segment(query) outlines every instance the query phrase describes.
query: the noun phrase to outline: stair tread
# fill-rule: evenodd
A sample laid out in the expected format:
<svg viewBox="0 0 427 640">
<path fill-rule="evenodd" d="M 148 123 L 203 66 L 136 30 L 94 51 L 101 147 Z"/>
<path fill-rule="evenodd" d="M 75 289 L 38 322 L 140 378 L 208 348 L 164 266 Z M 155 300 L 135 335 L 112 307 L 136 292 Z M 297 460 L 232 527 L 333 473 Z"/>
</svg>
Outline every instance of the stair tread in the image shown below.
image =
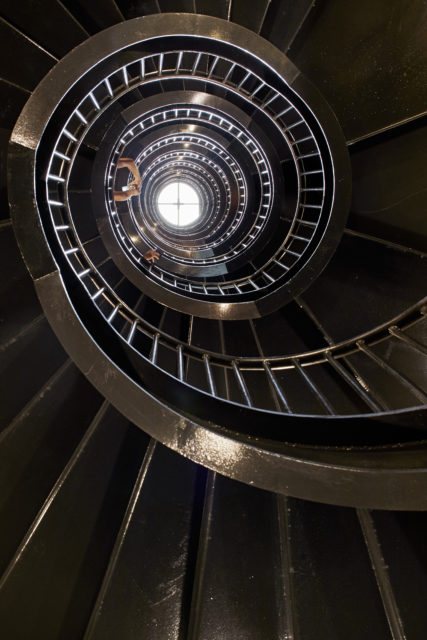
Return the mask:
<svg viewBox="0 0 427 640">
<path fill-rule="evenodd" d="M 55 0 L 22 0 L 18 4 L 12 0 L 2 0 L 1 14 L 23 32 L 58 57 L 61 57 L 85 39 L 88 34 L 59 1 Z"/>
<path fill-rule="evenodd" d="M 407 637 L 413 640 L 423 640 L 427 626 L 427 613 L 425 605 L 425 595 L 427 591 L 427 557 L 425 541 L 427 522 L 427 513 L 375 511 L 371 513 L 381 547 L 384 560 L 403 622 Z"/>
<path fill-rule="evenodd" d="M 89 3 L 82 0 L 62 0 L 62 4 L 65 6 L 75 19 L 88 33 L 93 34 L 101 30 L 118 23 L 124 20 L 123 15 L 118 6 L 115 0 L 93 0 Z"/>
<path fill-rule="evenodd" d="M 262 36 L 271 42 L 281 50 L 286 53 L 299 31 L 304 21 L 314 4 L 314 0 L 303 0 L 296 3 L 290 2 L 283 2 L 280 0 L 272 0 L 267 12 L 266 18 L 261 33 Z"/>
<path fill-rule="evenodd" d="M 271 639 L 279 637 L 281 608 L 283 604 L 280 574 L 280 550 L 278 540 L 278 526 L 275 495 L 241 484 L 217 475 L 212 483 L 209 510 L 206 516 L 206 527 L 200 542 L 196 581 L 194 588 L 190 637 L 202 640 L 210 638 L 225 637 L 248 640 Z"/>
<path fill-rule="evenodd" d="M 0 78 L 13 84 L 18 85 L 25 90 L 33 90 L 41 79 L 43 78 L 56 62 L 56 58 L 51 55 L 28 39 L 20 32 L 3 20 L 0 19 L 0 38 L 2 54 L 0 60 Z M 19 56 L 15 55 L 19 50 Z"/>
<path fill-rule="evenodd" d="M 24 408 L 11 424 L 0 435 L 0 519 L 9 525 L 0 529 L 0 573 L 4 570 L 6 565 L 26 531 L 85 431 L 91 418 L 100 406 L 101 397 L 71 362 L 67 361 L 47 383 L 35 401 Z"/>
<path fill-rule="evenodd" d="M 369 330 L 401 313 L 424 297 L 427 277 L 427 263 L 419 255 L 407 253 L 362 237 L 345 235 L 333 258 L 322 274 L 317 279 L 301 296 L 328 332 L 334 341 L 344 340 Z"/>
<path fill-rule="evenodd" d="M 153 443 L 149 460 L 145 461 L 141 469 L 139 482 L 122 525 L 110 566 L 93 612 L 91 621 L 85 636 L 87 640 L 144 637 L 168 637 L 172 640 L 180 638 L 186 623 L 185 610 L 188 605 L 192 557 L 194 542 L 194 517 L 198 508 L 199 477 L 197 466 L 164 447 Z"/>
<path fill-rule="evenodd" d="M 228 15 L 230 6 L 232 0 L 196 0 L 196 13 L 204 14 L 213 16 L 224 19 L 228 19 Z"/>
<path fill-rule="evenodd" d="M 12 225 L 0 226 L 0 269 L 3 276 L 0 283 L 0 348 L 11 340 L 23 329 L 34 321 L 42 313 L 40 304 L 36 295 L 33 282 L 24 264 L 15 240 Z"/>
<path fill-rule="evenodd" d="M 38 394 L 45 381 L 49 379 L 66 360 L 66 354 L 47 323 L 44 319 L 41 323 L 33 324 L 29 329 L 20 339 L 9 346 L 2 354 L 0 372 L 1 398 L 0 429 L 5 427 L 12 420 L 25 404 Z M 49 357 L 45 357 L 48 352 Z"/>
<path fill-rule="evenodd" d="M 125 19 L 131 19 L 142 16 L 160 12 L 158 0 L 117 0 L 117 4 L 120 8 L 121 13 L 124 15 Z"/>
<path fill-rule="evenodd" d="M 5 637 L 30 637 L 35 633 L 52 640 L 59 637 L 72 640 L 83 635 L 120 523 L 127 502 L 148 440 L 138 429 L 130 428 L 128 422 L 112 408 L 102 409 L 92 427 L 91 435 L 70 469 L 69 474 L 58 482 L 53 498 L 34 522 L 20 548 L 2 578 L 0 585 L 0 632 Z"/>
<path fill-rule="evenodd" d="M 348 140 L 356 139 L 425 111 L 426 93 L 420 87 L 427 87 L 425 57 L 419 44 L 424 40 L 424 25 L 420 17 L 423 13 L 423 0 L 417 0 L 409 4 L 394 0 L 387 4 L 387 11 L 382 3 L 373 4 L 368 0 L 364 0 L 356 5 L 350 1 L 333 0 L 327 3 L 316 3 L 288 53 L 289 57 L 306 76 L 314 82 L 333 108 Z"/>
<path fill-rule="evenodd" d="M 362 637 L 370 640 L 391 639 L 391 635 L 369 557 L 355 511 L 349 508 L 336 507 L 292 499 L 288 501 L 289 511 L 292 576 L 298 632 L 302 638 L 327 638 L 331 640 L 340 640 L 344 637 L 350 640 L 357 640 Z"/>
<path fill-rule="evenodd" d="M 251 4 L 251 11 L 248 11 L 248 4 L 246 0 L 233 0 L 231 4 L 230 20 L 239 24 L 258 33 L 260 32 L 271 0 L 259 0 Z"/>
<path fill-rule="evenodd" d="M 425 168 L 427 157 L 427 125 L 426 118 L 398 130 L 350 147 L 353 179 L 353 193 L 348 226 L 353 230 L 377 236 L 382 240 L 389 241 L 427 253 L 427 224 L 424 212 L 425 195 L 427 190 L 427 179 Z"/>
</svg>

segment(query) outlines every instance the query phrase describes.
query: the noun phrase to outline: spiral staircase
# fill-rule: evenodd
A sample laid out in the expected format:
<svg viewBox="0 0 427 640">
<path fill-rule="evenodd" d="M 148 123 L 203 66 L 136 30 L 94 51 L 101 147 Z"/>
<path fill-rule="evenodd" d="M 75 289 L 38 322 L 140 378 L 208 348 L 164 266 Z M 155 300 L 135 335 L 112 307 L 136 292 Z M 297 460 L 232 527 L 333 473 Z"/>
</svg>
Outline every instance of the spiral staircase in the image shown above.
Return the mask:
<svg viewBox="0 0 427 640">
<path fill-rule="evenodd" d="M 1 224 L 2 296 L 1 300 L 0 553 L 0 633 L 6 639 L 132 639 L 211 640 L 424 639 L 427 619 L 424 603 L 427 592 L 427 341 L 425 171 L 426 132 L 424 43 L 427 14 L 421 0 L 384 2 L 243 0 L 25 0 L 19 4 L 0 0 Z M 197 193 L 198 216 L 186 225 L 174 224 L 164 218 L 160 193 L 180 183 Z M 117 164 L 124 157 L 135 159 L 142 181 L 141 195 L 117 202 L 113 191 L 128 188 L 133 176 Z M 151 264 L 143 256 L 150 248 L 160 251 L 160 261 Z"/>
</svg>

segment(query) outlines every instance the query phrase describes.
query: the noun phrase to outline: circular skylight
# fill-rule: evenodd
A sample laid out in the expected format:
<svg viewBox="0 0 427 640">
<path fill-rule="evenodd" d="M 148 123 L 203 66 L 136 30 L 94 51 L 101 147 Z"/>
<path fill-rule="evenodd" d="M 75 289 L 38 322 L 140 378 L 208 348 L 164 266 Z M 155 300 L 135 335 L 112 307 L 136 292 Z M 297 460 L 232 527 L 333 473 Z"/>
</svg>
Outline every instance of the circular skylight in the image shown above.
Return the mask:
<svg viewBox="0 0 427 640">
<path fill-rule="evenodd" d="M 162 189 L 161 189 L 157 199 L 157 204 L 159 212 L 163 219 L 171 225 L 178 227 L 185 227 L 195 222 L 200 216 L 200 202 L 199 197 L 195 189 L 185 182 L 179 181 L 175 181 L 168 184 Z"/>
</svg>

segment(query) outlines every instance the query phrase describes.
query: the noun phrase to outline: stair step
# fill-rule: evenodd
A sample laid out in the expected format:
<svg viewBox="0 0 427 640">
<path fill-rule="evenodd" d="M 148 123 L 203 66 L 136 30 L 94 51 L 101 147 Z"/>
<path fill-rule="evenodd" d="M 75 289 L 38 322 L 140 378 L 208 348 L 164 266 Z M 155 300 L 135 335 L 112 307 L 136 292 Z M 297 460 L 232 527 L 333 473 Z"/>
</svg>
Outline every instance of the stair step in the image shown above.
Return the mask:
<svg viewBox="0 0 427 640">
<path fill-rule="evenodd" d="M 158 13 L 160 12 L 160 8 L 157 0 L 117 0 L 116 3 L 126 20 L 146 15 Z"/>
<path fill-rule="evenodd" d="M 373 358 L 369 357 L 362 351 L 349 356 L 348 361 L 355 366 L 366 387 L 372 390 L 382 397 L 388 409 L 395 409 L 414 406 L 418 404 L 427 402 L 427 373 L 425 363 L 425 356 L 421 355 L 415 358 L 405 345 L 395 347 L 395 342 L 391 340 L 372 347 L 369 352 L 380 358 L 384 366 Z"/>
<path fill-rule="evenodd" d="M 196 0 L 196 13 L 209 15 L 224 19 L 228 19 L 232 0 Z"/>
<path fill-rule="evenodd" d="M 1 45 L 0 68 L 0 78 L 25 90 L 33 90 L 55 63 L 57 59 L 35 43 L 7 22 L 0 18 L 0 39 Z"/>
<path fill-rule="evenodd" d="M 335 342 L 357 335 L 389 320 L 420 300 L 425 296 L 425 283 L 427 279 L 427 262 L 418 255 L 404 252 L 365 238 L 344 235 L 336 253 L 327 267 L 310 288 L 300 296 L 307 304 Z"/>
<path fill-rule="evenodd" d="M 261 33 L 262 36 L 268 40 L 282 51 L 286 53 L 297 35 L 304 21 L 314 4 L 314 0 L 303 0 L 296 3 L 292 2 L 284 2 L 281 0 L 272 0 L 269 6 Z"/>
<path fill-rule="evenodd" d="M 62 3 L 84 30 L 90 34 L 94 34 L 101 30 L 118 23 L 124 20 L 123 15 L 118 6 L 115 0 L 92 0 L 89 3 L 84 0 L 62 0 Z"/>
<path fill-rule="evenodd" d="M 9 22 L 46 49 L 59 58 L 86 39 L 88 34 L 66 9 L 63 5 L 55 0 L 23 0 L 17 3 L 12 0 L 2 0 L 1 13 Z"/>
<path fill-rule="evenodd" d="M 304 74 L 317 85 L 335 112 L 348 140 L 353 140 L 425 112 L 425 92 L 419 90 L 420 86 L 426 86 L 426 72 L 423 55 L 424 25 L 419 18 L 423 10 L 422 0 L 415 1 L 408 7 L 397 0 L 389 3 L 387 12 L 381 2 L 373 5 L 369 0 L 363 0 L 356 4 L 334 0 L 327 3 L 316 2 L 288 53 L 290 58 Z M 399 87 L 396 91 L 396 78 L 399 78 Z"/>
<path fill-rule="evenodd" d="M 11 225 L 0 225 L 0 271 L 2 275 L 0 283 L 0 350 L 24 329 L 43 313 L 36 295 L 33 282 L 24 264 L 17 245 Z"/>
<path fill-rule="evenodd" d="M 5 427 L 34 396 L 38 396 L 46 380 L 48 380 L 66 360 L 66 355 L 62 347 L 45 319 L 39 323 L 34 324 L 19 339 L 8 347 L 2 354 L 0 372 L 1 406 L 0 415 L 0 430 Z"/>
<path fill-rule="evenodd" d="M 193 593 L 189 638 L 201 640 L 224 637 L 236 639 L 257 640 L 281 637 L 280 633 L 284 611 L 283 585 L 281 579 L 281 557 L 275 495 L 227 479 L 211 473 L 208 483 Z"/>
<path fill-rule="evenodd" d="M 261 31 L 271 0 L 258 0 L 255 2 L 251 3 L 250 10 L 248 10 L 248 3 L 244 0 L 232 0 L 231 5 L 230 20 L 239 24 L 257 33 Z"/>
<path fill-rule="evenodd" d="M 2 181 L 2 189 L 6 187 L 6 167 L 7 149 L 11 131 L 25 103 L 30 95 L 31 91 L 0 78 L 0 132 L 1 136 L 0 141 L 0 147 L 2 155 L 5 160 L 2 164 L 2 169 L 1 173 Z M 1 214 L 5 213 L 2 206 Z"/>
<path fill-rule="evenodd" d="M 84 438 L 33 523 L 0 581 L 0 632 L 3 638 L 38 637 L 48 640 L 58 639 L 71 640 L 82 637 L 98 592 L 131 491 L 147 445 L 147 437 L 104 403 Z"/>
<path fill-rule="evenodd" d="M 48 382 L 34 401 L 25 407 L 5 430 L 0 435 L 0 520 L 8 525 L 0 529 L 0 573 L 4 571 L 16 548 L 34 518 L 88 426 L 89 421 L 101 404 L 101 397 L 72 363 L 69 359 Z"/>
<path fill-rule="evenodd" d="M 194 4 L 193 0 L 158 0 L 159 7 L 161 12 L 165 13 L 174 12 L 179 12 L 192 13 L 194 10 Z"/>
<path fill-rule="evenodd" d="M 205 471 L 152 440 L 137 479 L 98 598 L 84 640 L 130 639 L 135 637 L 148 638 L 169 638 L 175 640 L 183 637 L 186 621 L 186 614 L 191 596 L 191 578 L 202 503 Z"/>
<path fill-rule="evenodd" d="M 297 629 L 295 636 L 308 639 L 317 638 L 360 640 L 391 640 L 392 637 L 366 546 L 355 510 L 290 499 L 288 503 L 288 514 L 292 579 Z"/>
<path fill-rule="evenodd" d="M 354 231 L 376 236 L 383 240 L 427 253 L 427 221 L 424 212 L 425 196 L 427 189 L 427 178 L 425 170 L 427 141 L 427 119 L 423 118 L 418 122 L 413 122 L 400 129 L 350 147 L 353 181 L 351 212 L 347 226 Z"/>
<path fill-rule="evenodd" d="M 427 529 L 427 512 L 395 512 L 378 511 L 370 513 L 377 534 L 385 565 L 407 638 L 411 640 L 424 640 L 427 626 L 427 613 L 425 605 L 425 595 L 427 591 L 427 550 L 425 542 Z"/>
</svg>

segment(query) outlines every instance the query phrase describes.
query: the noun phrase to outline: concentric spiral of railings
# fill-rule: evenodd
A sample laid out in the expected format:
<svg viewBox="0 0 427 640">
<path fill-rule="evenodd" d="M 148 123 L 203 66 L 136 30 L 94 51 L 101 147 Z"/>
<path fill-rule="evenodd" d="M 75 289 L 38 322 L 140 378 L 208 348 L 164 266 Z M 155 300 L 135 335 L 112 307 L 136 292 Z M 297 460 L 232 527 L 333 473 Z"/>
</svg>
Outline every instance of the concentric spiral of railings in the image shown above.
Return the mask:
<svg viewBox="0 0 427 640">
<path fill-rule="evenodd" d="M 228 263 L 222 270 L 214 268 L 212 276 L 204 269 L 195 282 L 178 278 L 172 269 L 151 268 L 146 277 L 176 292 L 175 307 L 182 311 L 186 303 L 182 296 L 203 300 L 205 304 L 199 306 L 199 314 L 211 317 L 222 315 L 213 302 L 219 302 L 226 295 L 232 305 L 227 317 L 255 317 L 280 307 L 294 294 L 302 290 L 310 281 L 305 272 L 314 261 L 318 272 L 324 267 L 338 241 L 347 211 L 345 204 L 346 188 L 336 171 L 345 174 L 347 167 L 345 161 L 336 167 L 323 130 L 306 105 L 292 93 L 286 83 L 258 60 L 258 73 L 239 62 L 243 53 L 230 48 L 225 56 L 215 55 L 200 39 L 198 51 L 180 49 L 163 52 L 164 40 L 150 42 L 151 47 L 161 51 L 133 60 L 105 76 L 88 90 L 86 77 L 83 95 L 61 128 L 50 158 L 47 185 L 47 198 L 56 231 L 68 231 L 65 226 L 73 227 L 73 213 L 62 186 L 76 183 L 87 159 L 87 148 L 99 143 L 107 117 L 114 121 L 105 138 L 115 141 L 105 173 L 98 167 L 103 186 L 107 174 L 109 215 L 119 217 L 112 204 L 114 161 L 121 157 L 132 155 L 147 137 L 159 136 L 166 127 L 177 123 L 184 130 L 194 127 L 202 128 L 211 140 L 213 133 L 219 135 L 238 158 L 245 160 L 247 179 L 232 194 L 246 199 L 243 212 L 222 207 L 220 219 L 228 219 L 228 230 L 223 230 L 211 260 L 213 264 Z M 243 236 L 233 243 L 234 216 L 246 223 Z M 118 101 L 134 102 L 116 116 Z M 229 168 L 236 166 L 236 159 L 225 156 Z M 59 238 L 65 252 L 68 248 L 66 240 Z M 101 192 L 95 189 L 97 201 L 101 201 Z M 178 87 L 186 87 L 182 93 L 172 90 Z M 210 155 L 223 157 L 212 148 Z M 135 51 L 128 53 L 132 60 L 137 55 Z M 145 269 L 137 259 L 139 271 Z M 133 254 L 128 242 L 127 253 Z"/>
<path fill-rule="evenodd" d="M 418 409 L 427 402 L 426 393 L 405 373 L 394 369 L 383 354 L 388 345 L 403 342 L 424 357 L 427 351 L 418 332 L 426 322 L 423 301 L 381 325 L 337 343 L 327 337 L 319 349 L 281 352 L 266 346 L 265 336 L 272 330 L 275 314 L 312 283 L 327 264 L 339 242 L 349 205 L 349 168 L 345 145 L 335 118 L 319 94 L 277 49 L 243 28 L 208 17 L 168 14 L 137 19 L 95 36 L 66 57 L 40 85 L 28 103 L 13 133 L 11 149 L 11 202 L 16 232 L 45 311 L 60 339 L 83 371 L 126 415 L 162 441 L 199 462 L 261 486 L 333 502 L 345 501 L 345 492 L 303 477 L 316 463 L 340 464 L 350 476 L 359 462 L 357 448 L 371 447 L 373 468 L 379 460 L 372 447 L 413 447 Z M 160 190 L 175 179 L 183 179 L 198 193 L 201 215 L 191 226 L 178 228 L 163 221 L 156 204 Z M 130 179 L 116 167 L 120 157 L 133 157 L 143 180 L 140 196 L 115 203 L 112 192 Z M 227 338 L 227 324 L 237 322 L 250 337 L 243 352 Z M 392 393 L 384 398 L 372 382 L 378 370 L 390 378 Z M 161 259 L 152 265 L 142 258 L 147 249 L 160 249 Z M 24 192 L 13 176 L 25 174 Z M 329 480 L 338 472 L 329 468 L 323 472 Z M 366 491 L 371 476 L 360 475 Z M 392 472 L 382 482 L 393 483 Z M 340 445 L 346 448 L 345 465 Z"/>
</svg>

